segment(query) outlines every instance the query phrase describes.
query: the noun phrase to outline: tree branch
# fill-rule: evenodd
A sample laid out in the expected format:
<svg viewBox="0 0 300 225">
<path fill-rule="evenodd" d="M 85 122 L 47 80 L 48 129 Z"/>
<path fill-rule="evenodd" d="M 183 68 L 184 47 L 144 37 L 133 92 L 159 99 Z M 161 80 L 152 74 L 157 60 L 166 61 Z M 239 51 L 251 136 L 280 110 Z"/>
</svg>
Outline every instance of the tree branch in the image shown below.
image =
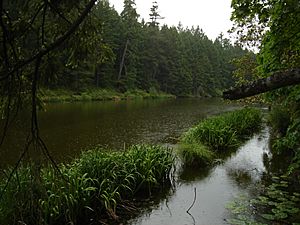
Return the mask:
<svg viewBox="0 0 300 225">
<path fill-rule="evenodd" d="M 3 10 L 4 12 L 3 5 L 3 1 L 1 0 L 0 3 L 0 11 L 1 15 L 0 20 L 0 25 L 2 29 L 3 37 L 3 50 L 5 66 L 8 67 L 9 67 L 10 63 L 9 62 L 8 51 L 6 42 L 8 37 L 8 32 L 4 23 L 3 18 Z"/>
<path fill-rule="evenodd" d="M 52 11 L 55 11 L 59 16 L 60 17 L 64 20 L 69 24 L 73 24 L 62 14 L 64 13 L 60 12 L 58 8 L 49 1 L 47 0 L 44 1 L 48 4 L 49 4 L 50 8 L 54 10 Z"/>
<path fill-rule="evenodd" d="M 246 85 L 242 85 L 242 86 L 236 88 L 232 88 L 224 92 L 223 93 L 223 98 L 226 99 L 235 100 L 244 98 L 256 95 L 287 86 L 300 84 L 300 68 L 292 68 L 294 69 L 290 69 L 273 73 L 270 77 L 260 79 L 252 82 Z"/>
<path fill-rule="evenodd" d="M 91 0 L 86 6 L 84 10 L 81 14 L 73 23 L 70 27 L 70 28 L 67 32 L 52 43 L 46 47 L 42 49 L 37 53 L 31 57 L 18 63 L 14 65 L 10 71 L 4 71 L 0 72 L 3 74 L 7 73 L 7 75 L 6 76 L 1 78 L 0 80 L 2 80 L 9 76 L 13 73 L 20 69 L 36 60 L 37 58 L 41 58 L 48 53 L 56 48 L 71 36 L 77 29 L 91 10 L 92 8 L 95 4 L 96 0 Z"/>
</svg>

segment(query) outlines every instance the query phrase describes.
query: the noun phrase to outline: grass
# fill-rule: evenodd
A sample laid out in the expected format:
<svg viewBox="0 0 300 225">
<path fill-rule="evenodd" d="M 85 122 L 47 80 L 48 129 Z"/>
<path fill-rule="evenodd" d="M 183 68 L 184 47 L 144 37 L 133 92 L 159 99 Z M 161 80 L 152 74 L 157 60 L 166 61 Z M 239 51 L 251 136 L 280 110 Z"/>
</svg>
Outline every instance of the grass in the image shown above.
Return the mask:
<svg viewBox="0 0 300 225">
<path fill-rule="evenodd" d="M 255 132 L 258 131 L 262 122 L 262 115 L 258 109 L 250 108 L 245 108 L 240 110 L 209 118 L 202 121 L 197 125 L 186 132 L 181 138 L 179 146 L 179 153 L 185 165 L 196 165 L 205 166 L 210 165 L 216 156 L 215 152 L 222 153 L 237 148 L 244 139 Z"/>
<path fill-rule="evenodd" d="M 201 144 L 202 143 L 197 143 L 193 142 L 195 143 L 181 143 L 179 146 L 179 153 L 181 157 L 184 161 L 185 165 L 189 165 L 191 167 L 196 167 L 207 166 L 211 164 L 212 163 L 215 156 L 215 153 L 209 150 L 206 146 Z"/>
<path fill-rule="evenodd" d="M 114 90 L 110 89 L 91 89 L 84 91 L 79 92 L 75 92 L 70 90 L 62 89 L 51 90 L 47 89 L 41 90 L 39 95 L 42 101 L 47 102 L 66 102 L 89 101 L 99 101 L 114 100 L 137 99 L 145 99 L 150 98 L 154 99 L 159 98 L 174 98 L 175 96 L 161 92 L 159 92 L 152 90 L 148 92 L 141 90 L 136 89 L 134 90 L 129 90 L 124 93 L 118 92 Z"/>
<path fill-rule="evenodd" d="M 140 145 L 136 145 L 131 147 L 124 152 L 109 152 L 104 149 L 98 148 L 82 153 L 81 157 L 68 164 L 59 166 L 60 173 L 51 166 L 40 169 L 33 165 L 29 166 L 24 166 L 15 173 L 6 190 L 0 204 L 0 224 L 72 224 L 88 224 L 93 220 L 99 219 L 109 216 L 116 219 L 118 211 L 125 200 L 133 201 L 134 198 L 140 195 L 146 197 L 155 191 L 170 183 L 170 175 L 174 162 L 174 157 L 172 153 L 169 149 L 158 146 Z M 3 179 L 0 184 L 1 191 L 7 180 Z M 8 175 L 11 170 L 4 172 Z"/>
</svg>

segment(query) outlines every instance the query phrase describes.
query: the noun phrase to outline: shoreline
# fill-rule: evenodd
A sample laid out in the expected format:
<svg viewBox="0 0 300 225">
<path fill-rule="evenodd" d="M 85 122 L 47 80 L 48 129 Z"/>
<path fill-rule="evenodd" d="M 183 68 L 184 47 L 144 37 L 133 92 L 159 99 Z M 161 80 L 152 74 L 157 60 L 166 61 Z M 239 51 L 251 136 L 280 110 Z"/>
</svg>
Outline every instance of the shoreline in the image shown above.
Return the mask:
<svg viewBox="0 0 300 225">
<path fill-rule="evenodd" d="M 65 102 L 77 102 L 100 101 L 118 101 L 122 100 L 141 99 L 157 99 L 178 98 L 174 95 L 161 92 L 148 92 L 141 90 L 131 90 L 124 93 L 118 92 L 114 90 L 106 89 L 92 89 L 80 92 L 76 92 L 69 90 L 56 89 L 54 90 L 47 89 L 43 89 L 39 92 L 39 96 L 42 101 L 46 103 Z"/>
</svg>

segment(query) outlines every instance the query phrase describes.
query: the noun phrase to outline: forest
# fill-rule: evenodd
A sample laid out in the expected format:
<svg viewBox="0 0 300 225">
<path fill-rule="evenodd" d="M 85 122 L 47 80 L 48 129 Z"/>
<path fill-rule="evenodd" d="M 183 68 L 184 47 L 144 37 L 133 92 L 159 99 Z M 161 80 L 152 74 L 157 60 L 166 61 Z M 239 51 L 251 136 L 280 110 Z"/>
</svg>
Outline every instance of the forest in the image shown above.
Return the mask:
<svg viewBox="0 0 300 225">
<path fill-rule="evenodd" d="M 39 84 L 42 89 L 68 89 L 77 94 L 89 89 L 112 89 L 123 93 L 130 90 L 140 89 L 146 92 L 164 92 L 179 96 L 211 96 L 220 95 L 221 91 L 233 85 L 234 81 L 231 75 L 235 67 L 231 61 L 235 58 L 248 53 L 238 45 L 234 45 L 221 33 L 216 40 L 210 40 L 199 26 L 189 28 L 179 23 L 177 27 L 171 27 L 164 25 L 158 10 L 159 6 L 155 2 L 149 12 L 149 18 L 140 19 L 136 11 L 134 0 L 124 1 L 124 8 L 120 16 L 107 0 L 97 1 L 92 11 L 69 39 L 52 51 L 48 53 L 42 58 L 40 66 Z M 2 22 L 9 34 L 5 47 L 7 51 L 1 51 L 2 58 L 11 61 L 21 61 L 47 46 L 64 32 L 85 3 L 73 1 L 62 3 L 54 1 L 45 2 L 41 1 L 9 2 L 4 1 L 3 8 L 10 12 L 13 8 L 13 12 L 3 17 Z M 22 70 L 22 81 L 30 80 L 27 73 Z M 15 49 L 17 44 L 19 50 Z"/>
<path fill-rule="evenodd" d="M 0 83 L 0 108 L 1 112 L 0 149 L 2 157 L 5 143 L 19 118 L 26 118 L 25 144 L 21 146 L 18 158 L 12 166 L 1 170 L 0 181 L 0 224 L 89 224 L 122 223 L 118 216 L 126 218 L 139 206 L 135 201 L 139 198 L 152 202 L 152 196 L 163 191 L 168 192 L 166 200 L 181 186 L 181 176 L 189 166 L 195 172 L 202 172 L 201 178 L 190 181 L 186 180 L 185 185 L 204 179 L 215 168 L 223 168 L 232 156 L 239 153 L 239 147 L 261 132 L 262 126 L 267 127 L 269 138 L 268 146 L 269 152 L 263 152 L 261 158 L 264 168 L 250 198 L 236 201 L 230 208 L 234 218 L 221 218 L 222 222 L 233 224 L 299 224 L 300 200 L 300 86 L 300 5 L 298 0 L 285 0 L 279 1 L 231 0 L 233 27 L 230 32 L 238 37 L 235 43 L 221 35 L 211 41 L 199 26 L 189 28 L 179 23 L 177 27 L 164 25 L 163 16 L 159 12 L 159 4 L 155 1 L 149 11 L 149 18 L 142 19 L 138 16 L 134 0 L 124 0 L 123 11 L 119 14 L 107 0 L 62 1 L 56 0 L 9 1 L 2 0 L 0 4 Z M 175 143 L 167 143 L 178 148 L 175 152 L 165 145 L 137 143 L 116 150 L 97 145 L 93 146 L 68 162 L 56 163 L 45 140 L 39 118 L 43 111 L 47 94 L 68 91 L 71 95 L 80 96 L 84 93 L 105 91 L 109 93 L 156 93 L 179 97 L 207 97 L 209 102 L 203 108 L 204 112 L 194 107 L 198 123 L 183 132 L 175 137 L 166 136 Z M 168 124 L 167 130 L 173 125 L 180 126 L 178 121 L 185 121 L 186 112 L 176 112 L 179 98 L 170 102 L 162 120 L 158 122 L 160 130 L 173 113 L 179 115 L 179 120 Z M 243 106 L 254 102 L 254 108 L 238 106 L 226 100 L 229 112 L 219 115 L 222 110 L 212 107 L 213 97 L 221 97 L 232 100 L 241 99 Z M 241 175 L 251 180 L 251 173 L 259 169 L 246 168 Z M 54 133 L 67 128 L 62 124 L 73 116 L 66 116 Z M 81 132 L 80 118 L 73 115 L 78 120 L 70 122 Z M 137 123 L 140 115 L 135 114 L 130 120 L 128 125 Z M 92 112 L 85 110 L 81 117 L 92 117 Z M 178 172 L 175 167 L 179 158 L 183 165 Z M 115 142 L 121 137 L 107 131 Z M 196 200 L 196 187 L 194 201 L 190 208 L 185 212 L 194 218 L 189 212 Z M 146 127 L 147 131 L 153 130 L 152 121 Z M 146 122 L 154 112 L 142 117 Z M 23 112 L 29 112 L 29 117 L 22 117 Z M 124 111 L 130 111 L 126 101 Z M 111 126 L 119 126 L 121 121 L 117 124 L 114 120 Z M 91 121 L 88 128 L 93 127 L 95 121 Z M 264 136 L 256 136 L 258 143 Z M 238 183 L 238 188 L 249 190 Z M 98 111 L 96 115 L 106 116 Z M 256 54 L 247 49 L 255 49 Z M 159 108 L 163 109 L 163 104 L 159 103 Z M 235 107 L 244 109 L 234 111 Z M 42 158 L 48 162 L 43 164 Z"/>
</svg>

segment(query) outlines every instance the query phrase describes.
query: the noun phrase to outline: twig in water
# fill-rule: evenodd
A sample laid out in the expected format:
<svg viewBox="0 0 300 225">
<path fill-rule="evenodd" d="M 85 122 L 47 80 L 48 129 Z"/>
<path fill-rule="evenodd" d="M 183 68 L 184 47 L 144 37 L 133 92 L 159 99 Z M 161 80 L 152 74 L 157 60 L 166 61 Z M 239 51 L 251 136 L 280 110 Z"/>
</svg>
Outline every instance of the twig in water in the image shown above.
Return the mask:
<svg viewBox="0 0 300 225">
<path fill-rule="evenodd" d="M 196 188 L 194 188 L 194 197 L 192 205 L 190 206 L 186 212 L 189 213 L 190 209 L 193 207 L 196 201 Z"/>
</svg>

